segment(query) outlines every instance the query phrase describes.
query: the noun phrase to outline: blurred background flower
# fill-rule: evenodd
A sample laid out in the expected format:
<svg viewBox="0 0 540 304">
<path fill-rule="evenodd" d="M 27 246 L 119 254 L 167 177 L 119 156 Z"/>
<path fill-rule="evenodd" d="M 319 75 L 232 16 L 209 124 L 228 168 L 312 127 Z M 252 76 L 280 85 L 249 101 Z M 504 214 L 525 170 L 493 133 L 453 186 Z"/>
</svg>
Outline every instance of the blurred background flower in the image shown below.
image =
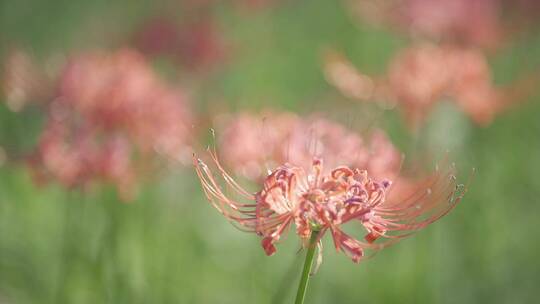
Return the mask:
<svg viewBox="0 0 540 304">
<path fill-rule="evenodd" d="M 145 159 L 154 154 L 161 154 L 167 158 L 180 162 L 190 159 L 190 138 L 193 134 L 193 120 L 184 96 L 179 89 L 169 88 L 158 80 L 141 55 L 126 48 L 110 54 L 97 52 L 80 55 L 68 61 L 59 78 L 56 97 L 48 106 L 48 118 L 39 142 L 36 154 L 31 161 L 33 168 L 41 173 L 40 180 L 47 180 L 48 173 L 69 187 L 83 185 L 92 180 L 103 178 L 116 184 L 123 196 L 128 198 L 135 176 L 133 158 Z"/>
<path fill-rule="evenodd" d="M 371 176 L 377 179 L 390 179 L 395 180 L 401 173 L 402 155 L 383 131 L 378 129 L 365 131 L 363 135 L 352 130 L 336 122 L 323 118 L 324 114 L 314 114 L 306 119 L 292 113 L 285 112 L 279 113 L 267 110 L 259 114 L 255 114 L 246 112 L 231 116 L 218 117 L 218 152 L 221 156 L 224 164 L 234 170 L 237 174 L 257 182 L 265 179 L 269 172 L 286 163 L 303 168 L 307 172 L 312 168 L 313 157 L 323 159 L 327 170 L 341 166 L 345 166 L 367 170 Z"/>
</svg>

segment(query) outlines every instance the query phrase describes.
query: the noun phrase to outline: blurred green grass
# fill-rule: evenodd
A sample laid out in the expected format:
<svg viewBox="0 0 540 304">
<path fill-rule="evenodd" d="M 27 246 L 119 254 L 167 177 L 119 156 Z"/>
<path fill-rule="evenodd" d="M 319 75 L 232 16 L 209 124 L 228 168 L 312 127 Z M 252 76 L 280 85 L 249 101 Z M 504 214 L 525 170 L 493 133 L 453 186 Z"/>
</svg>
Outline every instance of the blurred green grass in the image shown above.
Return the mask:
<svg viewBox="0 0 540 304">
<path fill-rule="evenodd" d="M 279 248 L 275 256 L 266 258 L 256 236 L 240 233 L 206 203 L 191 168 L 180 169 L 144 187 L 136 201 L 128 204 L 119 202 L 111 188 L 85 193 L 67 192 L 56 185 L 34 186 L 25 167 L 8 164 L 0 167 L 0 303 L 290 303 L 297 283 L 302 255 L 296 253 L 300 245 L 292 234 Z M 373 259 L 355 266 L 344 255 L 335 253 L 330 243 L 325 243 L 324 261 L 318 274 L 313 278 L 307 298 L 308 303 L 531 303 L 537 302 L 540 279 L 538 224 L 540 188 L 540 106 L 536 95 L 521 106 L 501 116 L 488 128 L 477 128 L 451 107 L 439 109 L 423 134 L 428 147 L 449 148 L 465 179 L 472 167 L 479 169 L 464 200 L 451 214 L 424 231 L 380 253 Z M 329 46 L 345 51 L 356 64 L 371 72 L 383 71 L 387 60 L 405 41 L 388 33 L 353 22 L 342 6 L 332 1 L 286 1 L 276 8 L 245 14 L 224 6 L 217 14 L 226 36 L 235 46 L 236 57 L 205 85 L 204 98 L 196 106 L 201 112 L 213 107 L 213 100 L 222 97 L 231 109 L 275 107 L 303 112 L 327 107 L 337 101 L 347 105 L 324 80 L 320 65 L 320 51 Z M 150 2 L 140 1 L 111 5 L 107 2 L 59 1 L 2 1 L 0 38 L 3 53 L 15 42 L 43 56 L 53 52 L 98 45 L 112 46 L 104 37 L 122 36 L 138 19 L 154 11 Z M 24 153 L 33 145 L 40 126 L 39 113 L 33 113 L 30 118 L 9 112 L 2 103 L 0 107 L 0 145 L 10 154 Z M 540 38 L 531 36 L 491 58 L 497 81 L 505 82 L 540 63 Z M 380 122 L 405 151 L 411 151 L 412 142 L 395 113 L 384 113 Z M 108 32 L 102 27 L 88 26 L 101 21 L 117 25 Z M 80 32 L 89 27 L 94 29 L 89 39 Z M 441 121 L 450 119 L 449 128 Z"/>
</svg>

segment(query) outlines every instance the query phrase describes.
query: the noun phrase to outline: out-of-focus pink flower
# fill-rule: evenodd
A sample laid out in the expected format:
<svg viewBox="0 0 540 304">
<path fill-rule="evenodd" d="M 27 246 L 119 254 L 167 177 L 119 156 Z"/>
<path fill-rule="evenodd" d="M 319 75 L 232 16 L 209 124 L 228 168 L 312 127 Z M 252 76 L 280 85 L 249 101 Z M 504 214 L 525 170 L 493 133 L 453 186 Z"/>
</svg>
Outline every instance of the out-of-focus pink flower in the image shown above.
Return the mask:
<svg viewBox="0 0 540 304">
<path fill-rule="evenodd" d="M 218 141 L 222 158 L 227 165 L 234 169 L 236 173 L 257 181 L 268 173 L 263 169 L 271 170 L 284 163 L 290 163 L 308 170 L 314 157 L 324 158 L 328 167 L 334 167 L 342 165 L 363 168 L 369 171 L 371 176 L 378 178 L 387 177 L 393 178 L 399 174 L 401 155 L 382 131 L 378 130 L 373 131 L 371 136 L 364 138 L 337 123 L 321 118 L 314 117 L 303 119 L 291 113 L 274 113 L 269 111 L 258 115 L 247 113 L 243 113 L 231 118 L 218 128 L 224 131 L 219 135 Z"/>
<path fill-rule="evenodd" d="M 224 43 L 218 32 L 214 23 L 207 19 L 205 19 L 183 26 L 180 30 L 179 35 L 178 60 L 187 66 L 193 68 L 207 68 L 216 64 L 225 59 L 225 48 Z"/>
<path fill-rule="evenodd" d="M 401 104 L 410 121 L 422 120 L 433 104 L 443 95 L 447 88 L 451 73 L 444 50 L 432 45 L 427 45 L 422 47 L 407 49 L 398 53 L 390 64 L 388 75 L 388 86 L 398 102 Z"/>
<path fill-rule="evenodd" d="M 409 0 L 348 0 L 353 12 L 363 20 L 373 24 L 387 26 L 399 32 L 405 32 L 413 37 L 427 38 L 448 43 L 454 43 L 485 48 L 493 48 L 499 46 L 510 37 L 519 32 L 525 32 L 533 29 L 540 20 L 540 3 L 535 0 Z"/>
<path fill-rule="evenodd" d="M 135 46 L 145 54 L 149 56 L 163 56 L 171 58 L 186 68 L 198 70 L 210 68 L 214 66 L 225 59 L 225 45 L 215 25 L 209 17 L 202 17 L 192 21 L 187 21 L 183 23 L 178 23 L 173 20 L 165 18 L 159 18 L 153 19 L 144 24 L 141 29 L 135 34 Z"/>
<path fill-rule="evenodd" d="M 37 152 L 31 160 L 31 165 L 34 170 L 35 177 L 41 182 L 46 181 L 49 177 L 53 177 L 67 187 L 88 186 L 91 182 L 104 181 L 115 184 L 122 198 L 127 200 L 131 198 L 135 179 L 134 167 L 131 163 L 132 155 L 132 148 L 130 144 L 124 137 L 120 136 L 98 134 L 96 130 L 88 126 L 76 126 L 66 121 L 51 119 L 46 126 L 41 136 Z"/>
<path fill-rule="evenodd" d="M 160 18 L 155 18 L 145 22 L 135 34 L 134 42 L 136 47 L 143 53 L 150 56 L 156 56 L 169 54 L 176 51 L 177 46 L 179 42 L 179 27 L 172 19 Z"/>
<path fill-rule="evenodd" d="M 356 263 L 366 257 L 367 253 L 379 250 L 410 234 L 427 226 L 448 213 L 461 199 L 464 192 L 456 183 L 453 168 L 436 172 L 410 194 L 389 198 L 388 193 L 392 184 L 390 180 L 373 178 L 368 171 L 354 167 L 340 166 L 325 171 L 322 158 L 314 158 L 309 169 L 288 163 L 281 164 L 269 174 L 260 185 L 260 190 L 254 194 L 245 190 L 227 173 L 218 160 L 216 153 L 211 151 L 210 154 L 216 173 L 202 160 L 194 156 L 194 164 L 207 198 L 225 217 L 245 230 L 258 234 L 262 239 L 261 245 L 268 256 L 276 252 L 275 245 L 292 225 L 296 226 L 296 233 L 306 245 L 314 230 L 318 232 L 318 244 L 327 231 L 331 233 L 336 250 L 342 251 Z M 350 222 L 357 222 L 363 226 L 365 241 L 361 241 L 345 233 L 341 226 Z M 231 198 L 230 191 L 224 191 L 223 181 L 227 187 L 237 194 L 238 198 Z M 387 239 L 383 242 L 374 242 L 380 238 Z"/>
<path fill-rule="evenodd" d="M 105 179 L 113 181 L 123 193 L 127 193 L 127 185 L 131 185 L 138 167 L 134 161 L 158 153 L 175 160 L 189 161 L 192 124 L 193 120 L 182 92 L 167 86 L 158 79 L 140 54 L 131 50 L 125 49 L 111 53 L 97 52 L 83 54 L 70 60 L 61 74 L 56 100 L 50 104 L 48 122 L 41 136 L 39 145 L 33 161 L 34 167 L 41 172 L 57 178 L 63 183 L 69 186 L 79 186 L 95 180 Z"/>
<path fill-rule="evenodd" d="M 301 123 L 300 118 L 292 113 L 276 113 L 267 111 L 258 115 L 252 114 L 247 112 L 224 118 L 219 124 L 219 129 L 224 131 L 218 134 L 218 143 L 220 147 L 221 154 L 226 163 L 235 169 L 236 173 L 247 177 L 251 179 L 258 179 L 267 174 L 265 167 L 270 168 L 278 165 L 281 160 L 285 157 L 287 151 L 282 148 L 282 145 L 287 146 L 288 137 L 292 130 L 297 129 Z"/>
<path fill-rule="evenodd" d="M 238 0 L 239 5 L 252 9 L 261 9 L 270 7 L 275 4 L 280 1 L 278 0 Z"/>
<path fill-rule="evenodd" d="M 352 0 L 350 2 L 355 11 L 364 19 L 373 23 L 383 23 L 391 26 L 396 29 L 408 31 L 410 35 L 429 37 L 434 39 L 464 43 L 479 46 L 495 46 L 503 35 L 504 26 L 501 22 L 500 0 L 454 0 L 450 1 L 444 0 L 362 0 Z"/>
<path fill-rule="evenodd" d="M 186 156 L 186 145 L 190 139 L 193 119 L 188 108 L 185 96 L 182 91 L 164 85 L 156 76 L 140 54 L 131 50 L 125 49 L 110 54 L 104 53 L 92 53 L 81 55 L 70 61 L 63 73 L 60 83 L 57 106 L 69 108 L 89 121 L 94 127 L 101 128 L 106 131 L 122 131 L 140 147 L 147 151 L 154 149 L 176 159 Z"/>
<path fill-rule="evenodd" d="M 343 57 L 334 56 L 327 59 L 325 68 L 328 81 L 341 91 L 346 96 L 360 100 L 382 102 L 386 104 L 390 103 L 399 106 L 411 126 L 415 127 L 422 123 L 434 105 L 443 100 L 451 100 L 463 110 L 472 120 L 481 125 L 488 125 L 500 111 L 517 102 L 508 98 L 522 98 L 531 92 L 530 88 L 522 87 L 523 80 L 508 87 L 503 88 L 495 86 L 491 78 L 491 70 L 483 53 L 476 49 L 447 45 L 421 44 L 412 46 L 401 51 L 391 60 L 386 77 L 373 78 L 361 73 L 349 62 Z M 347 79 L 369 79 L 375 89 L 370 89 L 361 83 L 356 87 L 348 84 L 354 82 Z M 336 70 L 341 69 L 346 65 L 348 73 L 338 77 Z M 511 90 L 515 93 L 510 95 Z"/>
<path fill-rule="evenodd" d="M 345 166 L 362 168 L 368 171 L 372 177 L 377 179 L 388 178 L 396 178 L 399 173 L 402 157 L 400 152 L 391 142 L 384 132 L 378 129 L 372 130 L 369 135 L 361 136 L 338 123 L 322 118 L 310 118 L 302 121 L 302 125 L 291 133 L 289 141 L 290 145 L 283 153 L 288 158 L 281 158 L 282 163 L 287 162 L 309 169 L 314 157 L 324 159 L 326 165 L 332 167 Z"/>
<path fill-rule="evenodd" d="M 457 105 L 477 123 L 483 125 L 489 124 L 497 113 L 500 101 L 498 89 L 493 85 L 491 78 L 491 71 L 483 54 L 477 50 L 454 47 L 441 47 L 433 45 L 421 45 L 404 50 L 396 56 L 389 68 L 388 84 L 396 99 L 400 103 L 410 122 L 416 124 L 424 119 L 432 105 L 446 97 L 455 101 Z"/>
<path fill-rule="evenodd" d="M 329 51 L 325 54 L 324 71 L 326 80 L 337 88 L 343 94 L 348 98 L 364 100 L 369 100 L 376 95 L 377 87 L 377 81 L 368 76 L 358 72 L 358 70 L 340 53 L 333 51 Z"/>
<path fill-rule="evenodd" d="M 458 49 L 450 50 L 449 63 L 452 73 L 449 86 L 448 91 L 453 93 L 456 104 L 476 122 L 481 125 L 488 125 L 500 111 L 502 104 L 506 102 L 503 100 L 502 89 L 495 87 L 491 78 L 491 70 L 485 57 L 479 51 Z"/>
<path fill-rule="evenodd" d="M 399 10 L 402 17 L 402 21 L 409 26 L 411 31 L 432 36 L 441 39 L 445 38 L 451 40 L 463 41 L 475 45 L 485 46 L 494 45 L 502 34 L 501 24 L 499 24 L 499 9 L 497 0 L 477 0 L 473 1 L 463 0 L 455 0 L 451 1 L 441 0 L 408 0 Z"/>
</svg>

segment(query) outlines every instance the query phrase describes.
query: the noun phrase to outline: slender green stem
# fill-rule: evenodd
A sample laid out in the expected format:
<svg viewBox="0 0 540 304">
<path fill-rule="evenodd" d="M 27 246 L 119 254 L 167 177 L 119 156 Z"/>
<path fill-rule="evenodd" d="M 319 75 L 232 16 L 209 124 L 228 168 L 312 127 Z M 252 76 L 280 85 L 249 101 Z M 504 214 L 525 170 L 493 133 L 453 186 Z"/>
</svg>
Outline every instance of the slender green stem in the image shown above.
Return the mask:
<svg viewBox="0 0 540 304">
<path fill-rule="evenodd" d="M 318 240 L 319 231 L 313 231 L 310 239 L 303 268 L 302 274 L 299 285 L 296 297 L 295 304 L 303 304 L 307 288 L 311 270 L 312 268 L 312 264 L 315 253 L 317 238 Z"/>
</svg>

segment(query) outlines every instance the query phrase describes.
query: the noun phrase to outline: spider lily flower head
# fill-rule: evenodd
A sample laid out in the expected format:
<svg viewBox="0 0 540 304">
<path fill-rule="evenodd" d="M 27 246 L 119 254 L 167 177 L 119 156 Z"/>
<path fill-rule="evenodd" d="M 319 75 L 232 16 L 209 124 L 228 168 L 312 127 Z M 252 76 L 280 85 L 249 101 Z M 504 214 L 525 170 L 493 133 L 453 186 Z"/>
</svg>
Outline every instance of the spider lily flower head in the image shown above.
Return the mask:
<svg viewBox="0 0 540 304">
<path fill-rule="evenodd" d="M 142 56 L 138 53 L 127 49 L 114 52 L 93 52 L 85 53 L 71 59 L 62 71 L 58 86 L 56 98 L 48 104 L 48 117 L 35 152 L 30 161 L 31 167 L 40 180 L 51 177 L 55 178 L 67 187 L 83 187 L 97 181 L 109 181 L 116 185 L 122 198 L 129 198 L 133 188 L 135 177 L 159 156 L 189 163 L 191 151 L 190 147 L 192 118 L 183 94 L 177 90 L 162 83 L 153 72 Z"/>
<path fill-rule="evenodd" d="M 238 174 L 253 180 L 260 181 L 266 177 L 268 172 L 285 163 L 291 163 L 308 170 L 312 167 L 313 156 L 324 159 L 325 163 L 325 171 L 341 165 L 364 168 L 370 172 L 371 176 L 378 178 L 394 177 L 399 173 L 402 157 L 400 152 L 391 142 L 382 130 L 374 130 L 367 136 L 361 136 L 339 123 L 320 117 L 301 118 L 292 113 L 264 111 L 260 114 L 242 113 L 218 123 L 223 130 L 218 136 L 218 141 L 221 159 Z"/>
<path fill-rule="evenodd" d="M 344 252 L 355 263 L 385 247 L 408 235 L 429 225 L 450 211 L 461 199 L 463 195 L 462 187 L 456 184 L 453 167 L 445 171 L 437 171 L 427 179 L 412 193 L 398 197 L 390 197 L 392 182 L 386 179 L 373 179 L 367 170 L 345 166 L 340 166 L 325 171 L 322 159 L 314 158 L 311 167 L 307 169 L 288 163 L 283 164 L 271 172 L 260 185 L 260 190 L 253 194 L 245 190 L 228 174 L 220 163 L 215 151 L 209 152 L 215 172 L 206 163 L 195 155 L 193 159 L 195 168 L 207 198 L 225 217 L 243 230 L 255 233 L 261 237 L 261 244 L 267 256 L 276 253 L 276 245 L 292 225 L 304 245 L 315 231 L 319 232 L 317 242 L 328 232 L 332 237 L 336 250 Z M 342 226 L 354 222 L 363 226 L 364 240 L 359 240 L 343 231 Z M 234 190 L 239 199 L 226 194 L 225 188 Z"/>
<path fill-rule="evenodd" d="M 278 0 L 239 0 L 237 4 L 238 5 L 245 8 L 252 9 L 263 9 L 277 6 L 278 5 L 280 1 Z"/>
<path fill-rule="evenodd" d="M 135 33 L 134 43 L 141 52 L 151 57 L 164 57 L 172 60 L 191 72 L 198 71 L 209 70 L 214 67 L 225 61 L 227 50 L 226 44 L 218 28 L 211 18 L 204 13 L 193 21 L 185 21 L 181 23 L 176 22 L 174 19 L 165 17 L 156 17 L 145 22 L 140 29 Z M 200 15 L 200 13 L 194 13 L 193 14 Z"/>
<path fill-rule="evenodd" d="M 474 121 L 482 126 L 490 123 L 498 111 L 500 100 L 500 89 L 495 87 L 491 79 L 491 71 L 484 54 L 474 49 L 450 46 L 439 46 L 428 44 L 421 44 L 407 49 L 397 54 L 389 68 L 388 84 L 398 102 L 402 104 L 402 108 L 410 123 L 417 124 L 424 120 L 433 105 L 448 96 Z"/>
<path fill-rule="evenodd" d="M 525 33 L 537 27 L 539 21 L 540 3 L 535 0 L 441 0 L 347 0 L 352 13 L 363 21 L 379 26 L 392 29 L 397 32 L 406 34 L 416 39 L 438 41 L 488 49 L 498 48 L 507 43 L 517 34 Z"/>
<path fill-rule="evenodd" d="M 97 181 L 105 181 L 115 185 L 121 197 L 126 201 L 132 199 L 135 179 L 135 169 L 132 160 L 132 147 L 126 138 L 118 135 L 105 136 L 89 126 L 71 124 L 65 121 L 50 119 L 42 132 L 37 150 L 31 158 L 30 163 L 34 176 L 39 183 L 53 177 L 68 188 L 87 187 Z"/>
<path fill-rule="evenodd" d="M 388 68 L 387 75 L 377 79 L 363 74 L 342 56 L 331 55 L 327 58 L 325 67 L 328 81 L 348 97 L 363 101 L 374 101 L 386 106 L 390 104 L 397 106 L 401 111 L 410 127 L 414 130 L 423 123 L 430 112 L 436 104 L 444 100 L 450 100 L 476 123 L 482 126 L 489 125 L 497 115 L 511 106 L 523 100 L 534 91 L 531 84 L 538 79 L 537 73 L 519 79 L 506 87 L 499 87 L 494 84 L 491 77 L 491 70 L 484 54 L 477 49 L 450 45 L 438 45 L 424 43 L 414 45 L 399 52 L 395 55 Z M 366 86 L 347 79 L 371 79 L 375 84 L 373 89 L 367 90 Z M 338 74 L 338 70 L 346 70 L 342 66 L 346 66 L 347 73 Z M 355 85 L 362 93 L 356 92 Z"/>
<path fill-rule="evenodd" d="M 189 162 L 189 143 L 191 139 L 191 127 L 193 120 L 185 95 L 181 90 L 166 85 L 157 77 L 141 54 L 129 49 L 122 49 L 115 52 L 89 52 L 73 58 L 63 71 L 59 86 L 59 92 L 55 107 L 64 109 L 82 118 L 101 130 L 108 132 L 122 132 L 145 151 L 153 150 L 176 159 L 180 157 Z"/>
<path fill-rule="evenodd" d="M 500 0 L 477 0 L 473 1 L 463 0 L 400 0 L 396 1 L 392 0 L 349 0 L 352 10 L 365 20 L 373 24 L 387 26 L 399 32 L 404 32 L 414 37 L 418 36 L 441 41 L 455 41 L 466 44 L 484 47 L 492 47 L 497 45 L 504 35 L 505 26 L 502 21 L 501 14 Z"/>
</svg>

